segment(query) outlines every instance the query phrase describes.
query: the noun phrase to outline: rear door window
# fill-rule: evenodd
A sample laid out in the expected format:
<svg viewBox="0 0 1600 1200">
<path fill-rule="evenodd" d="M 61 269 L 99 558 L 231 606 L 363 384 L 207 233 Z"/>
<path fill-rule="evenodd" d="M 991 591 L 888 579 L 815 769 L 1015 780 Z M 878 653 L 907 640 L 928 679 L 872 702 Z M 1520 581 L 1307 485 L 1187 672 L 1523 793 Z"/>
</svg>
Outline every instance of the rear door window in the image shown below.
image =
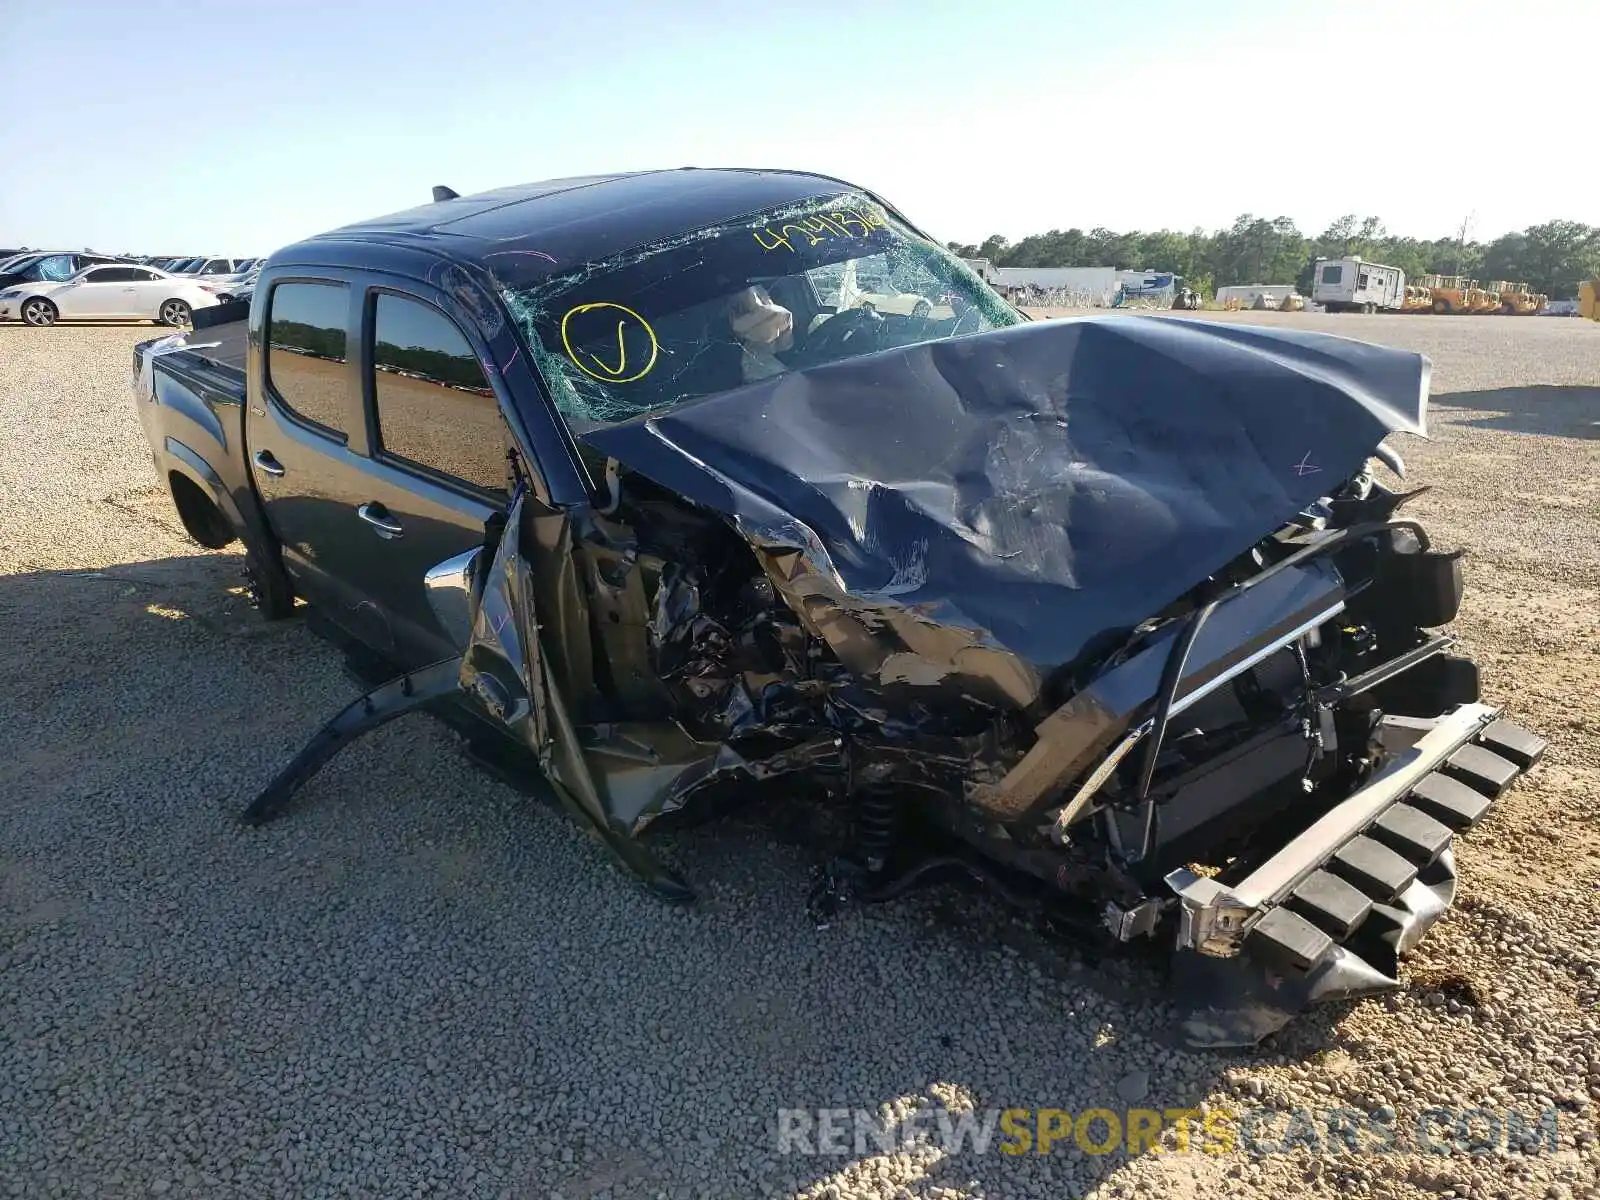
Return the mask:
<svg viewBox="0 0 1600 1200">
<path fill-rule="evenodd" d="M 1338 265 L 1328 265 L 1323 268 L 1322 281 L 1325 284 L 1335 285 L 1340 283 L 1342 278 L 1342 266 Z"/>
<path fill-rule="evenodd" d="M 295 416 L 341 438 L 348 434 L 346 412 L 348 391 L 347 354 L 348 287 L 344 284 L 291 282 L 277 285 L 271 293 L 265 336 L 267 382 L 277 401 Z"/>
<path fill-rule="evenodd" d="M 428 305 L 381 291 L 376 295 L 372 326 L 372 395 L 380 452 L 485 492 L 504 494 L 506 485 L 506 435 L 496 396 L 466 337 L 450 318 Z"/>
</svg>

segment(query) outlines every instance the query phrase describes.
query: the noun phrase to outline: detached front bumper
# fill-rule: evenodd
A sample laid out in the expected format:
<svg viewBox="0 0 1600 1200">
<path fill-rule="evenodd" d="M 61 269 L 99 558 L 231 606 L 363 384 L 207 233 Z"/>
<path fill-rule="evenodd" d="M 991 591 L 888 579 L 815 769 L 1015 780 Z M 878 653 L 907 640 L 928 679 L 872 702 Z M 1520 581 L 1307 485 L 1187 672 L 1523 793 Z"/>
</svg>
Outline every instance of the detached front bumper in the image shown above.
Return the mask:
<svg viewBox="0 0 1600 1200">
<path fill-rule="evenodd" d="M 1394 756 L 1369 782 L 1323 816 L 1242 880 L 1228 886 L 1181 868 L 1166 878 L 1179 900 L 1178 950 L 1174 962 L 1174 984 L 1182 1005 L 1181 1038 L 1194 1047 L 1247 1046 L 1278 1030 L 1300 1011 L 1316 1003 L 1399 988 L 1398 962 L 1453 902 L 1456 876 L 1451 846 L 1452 835 L 1474 826 L 1517 777 L 1540 760 L 1545 741 L 1499 718 L 1498 708 L 1468 703 L 1437 719 L 1385 718 L 1380 734 Z"/>
</svg>

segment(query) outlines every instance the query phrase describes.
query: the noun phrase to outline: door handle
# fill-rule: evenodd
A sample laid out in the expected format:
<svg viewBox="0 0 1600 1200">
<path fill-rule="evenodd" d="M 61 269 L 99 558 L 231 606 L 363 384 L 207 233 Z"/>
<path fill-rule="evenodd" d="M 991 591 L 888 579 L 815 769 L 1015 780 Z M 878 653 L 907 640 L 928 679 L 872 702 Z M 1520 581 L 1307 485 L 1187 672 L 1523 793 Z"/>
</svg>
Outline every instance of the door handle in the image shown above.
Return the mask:
<svg viewBox="0 0 1600 1200">
<path fill-rule="evenodd" d="M 281 477 L 286 474 L 286 470 L 268 450 L 257 450 L 253 456 L 253 462 L 258 469 L 265 474 L 274 477 Z"/>
<path fill-rule="evenodd" d="M 384 506 L 376 502 L 369 502 L 358 506 L 357 515 L 375 529 L 380 537 L 387 539 L 400 538 L 403 534 L 403 529 L 400 523 L 388 514 Z"/>
</svg>

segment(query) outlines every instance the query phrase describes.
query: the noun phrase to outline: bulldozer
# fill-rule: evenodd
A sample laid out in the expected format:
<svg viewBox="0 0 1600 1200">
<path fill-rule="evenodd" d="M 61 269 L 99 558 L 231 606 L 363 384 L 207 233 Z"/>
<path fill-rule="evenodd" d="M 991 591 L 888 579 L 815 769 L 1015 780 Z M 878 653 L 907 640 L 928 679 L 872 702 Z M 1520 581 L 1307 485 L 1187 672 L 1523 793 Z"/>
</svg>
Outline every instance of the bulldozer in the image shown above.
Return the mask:
<svg viewBox="0 0 1600 1200">
<path fill-rule="evenodd" d="M 1472 314 L 1481 315 L 1499 312 L 1501 303 L 1498 291 L 1490 287 L 1480 285 L 1476 280 L 1468 280 L 1465 295 L 1466 310 Z"/>
<path fill-rule="evenodd" d="M 1532 293 L 1526 282 L 1492 281 L 1488 286 L 1491 293 L 1497 296 L 1499 301 L 1499 311 L 1506 315 L 1537 315 L 1547 304 L 1548 298 L 1542 294 Z"/>
<path fill-rule="evenodd" d="M 1469 296 L 1474 289 L 1472 283 L 1458 276 L 1430 275 L 1421 276 L 1420 285 L 1429 291 L 1429 307 L 1432 312 L 1439 315 L 1467 313 L 1473 311 L 1469 304 Z"/>
<path fill-rule="evenodd" d="M 1419 284 L 1407 284 L 1400 308 L 1402 312 L 1424 312 L 1431 311 L 1432 305 L 1432 292 L 1430 288 Z"/>
</svg>

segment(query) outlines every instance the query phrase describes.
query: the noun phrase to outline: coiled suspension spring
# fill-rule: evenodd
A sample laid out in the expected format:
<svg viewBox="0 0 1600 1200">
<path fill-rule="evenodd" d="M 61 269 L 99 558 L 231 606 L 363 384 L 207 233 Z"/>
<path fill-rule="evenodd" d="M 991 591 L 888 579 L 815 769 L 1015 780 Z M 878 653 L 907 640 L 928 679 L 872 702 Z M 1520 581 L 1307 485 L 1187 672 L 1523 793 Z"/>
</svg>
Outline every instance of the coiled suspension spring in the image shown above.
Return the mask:
<svg viewBox="0 0 1600 1200">
<path fill-rule="evenodd" d="M 884 870 L 898 833 L 900 813 L 894 798 L 885 791 L 870 789 L 860 794 L 858 799 L 857 824 L 858 843 L 867 871 L 874 873 Z"/>
</svg>

